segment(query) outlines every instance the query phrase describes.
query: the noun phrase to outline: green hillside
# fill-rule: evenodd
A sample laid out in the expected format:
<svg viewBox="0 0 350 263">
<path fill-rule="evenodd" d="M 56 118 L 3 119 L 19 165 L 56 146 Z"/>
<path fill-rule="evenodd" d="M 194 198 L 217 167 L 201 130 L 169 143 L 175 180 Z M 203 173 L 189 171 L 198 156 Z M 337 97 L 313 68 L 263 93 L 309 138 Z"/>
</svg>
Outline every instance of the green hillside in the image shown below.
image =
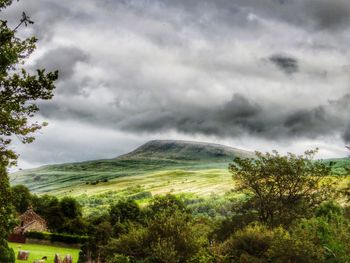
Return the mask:
<svg viewBox="0 0 350 263">
<path fill-rule="evenodd" d="M 188 190 L 190 192 L 205 192 L 214 187 L 214 192 L 227 190 L 227 183 L 230 179 L 227 169 L 228 163 L 235 157 L 251 158 L 255 155 L 250 152 L 215 144 L 181 141 L 167 141 L 151 141 L 129 153 L 113 159 L 100 160 L 84 162 L 44 166 L 36 169 L 26 170 L 11 175 L 11 184 L 23 184 L 29 187 L 31 191 L 38 193 L 56 193 L 61 195 L 98 194 L 110 191 L 120 191 L 138 185 L 154 194 L 160 192 Z M 198 181 L 203 181 L 202 186 Z"/>
<path fill-rule="evenodd" d="M 233 188 L 234 184 L 227 169 L 229 163 L 234 157 L 253 158 L 253 153 L 221 145 L 205 143 L 181 141 L 159 140 L 148 142 L 130 153 L 111 159 L 44 166 L 36 169 L 26 170 L 17 173 L 11 174 L 11 184 L 23 184 L 27 186 L 35 193 L 41 194 L 48 193 L 60 196 L 69 195 L 80 198 L 81 202 L 93 203 L 110 200 L 114 198 L 125 197 L 131 197 L 140 200 L 157 194 L 172 193 L 190 193 L 202 196 L 207 196 L 213 194 L 222 194 Z M 337 176 L 348 175 L 350 164 L 350 158 L 325 160 L 324 162 L 332 167 L 333 174 Z"/>
</svg>

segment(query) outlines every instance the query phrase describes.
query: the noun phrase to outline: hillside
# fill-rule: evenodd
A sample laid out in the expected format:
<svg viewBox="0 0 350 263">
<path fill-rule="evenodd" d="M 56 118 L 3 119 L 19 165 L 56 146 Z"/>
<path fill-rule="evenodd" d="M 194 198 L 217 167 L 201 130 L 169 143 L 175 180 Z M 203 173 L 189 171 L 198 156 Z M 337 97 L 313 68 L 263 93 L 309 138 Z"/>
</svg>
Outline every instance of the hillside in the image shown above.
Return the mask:
<svg viewBox="0 0 350 263">
<path fill-rule="evenodd" d="M 231 161 L 234 156 L 243 157 L 252 157 L 255 155 L 253 153 L 230 147 L 217 144 L 206 143 L 200 142 L 180 141 L 172 140 L 155 140 L 146 143 L 135 150 L 125 155 L 118 157 L 119 158 L 139 158 L 154 159 L 152 158 L 161 159 L 179 160 L 190 161 L 209 161 L 213 162 L 218 161 L 220 162 L 225 161 Z"/>
<path fill-rule="evenodd" d="M 227 171 L 228 164 L 234 157 L 251 158 L 254 153 L 216 144 L 182 141 L 166 140 L 162 141 L 157 140 L 148 142 L 131 152 L 113 159 L 98 160 L 85 162 L 51 165 L 29 170 L 25 170 L 11 175 L 11 184 L 23 184 L 29 187 L 31 191 L 38 193 L 54 193 L 63 195 L 68 193 L 72 195 L 89 194 L 98 194 L 110 191 L 120 191 L 137 185 L 154 193 L 173 191 L 180 192 L 184 190 L 192 192 L 202 192 L 206 193 L 228 190 L 227 182 L 232 181 Z"/>
</svg>

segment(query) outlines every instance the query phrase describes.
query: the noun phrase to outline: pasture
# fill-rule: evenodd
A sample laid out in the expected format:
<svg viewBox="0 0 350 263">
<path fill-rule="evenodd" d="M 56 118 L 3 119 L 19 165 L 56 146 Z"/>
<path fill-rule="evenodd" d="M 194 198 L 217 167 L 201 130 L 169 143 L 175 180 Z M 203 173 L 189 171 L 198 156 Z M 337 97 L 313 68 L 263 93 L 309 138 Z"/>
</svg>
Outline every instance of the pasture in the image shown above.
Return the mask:
<svg viewBox="0 0 350 263">
<path fill-rule="evenodd" d="M 16 257 L 17 257 L 18 251 L 21 250 L 25 250 L 30 251 L 30 253 L 28 261 L 22 261 L 16 260 L 16 263 L 32 262 L 35 260 L 40 259 L 45 256 L 47 256 L 47 262 L 53 262 L 55 254 L 57 253 L 61 255 L 61 256 L 65 256 L 66 254 L 70 254 L 73 258 L 73 263 L 77 263 L 79 254 L 79 249 L 71 248 L 67 248 L 49 245 L 29 244 L 9 243 L 9 246 L 14 249 Z"/>
</svg>

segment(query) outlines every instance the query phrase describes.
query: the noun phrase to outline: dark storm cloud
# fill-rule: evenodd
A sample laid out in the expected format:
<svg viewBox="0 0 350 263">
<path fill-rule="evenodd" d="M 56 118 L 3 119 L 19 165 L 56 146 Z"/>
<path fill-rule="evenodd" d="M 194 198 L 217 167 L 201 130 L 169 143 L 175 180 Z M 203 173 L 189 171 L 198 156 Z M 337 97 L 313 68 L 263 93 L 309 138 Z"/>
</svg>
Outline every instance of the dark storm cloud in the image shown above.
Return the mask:
<svg viewBox="0 0 350 263">
<path fill-rule="evenodd" d="M 273 63 L 279 68 L 287 74 L 292 74 L 297 72 L 298 70 L 298 61 L 294 58 L 276 54 L 269 57 L 269 60 Z"/>
<path fill-rule="evenodd" d="M 251 101 L 240 94 L 236 94 L 231 100 L 219 108 L 206 111 L 182 110 L 169 111 L 160 113 L 156 112 L 149 112 L 124 121 L 121 128 L 137 132 L 141 131 L 154 132 L 152 131 L 175 129 L 181 132 L 190 133 L 200 133 L 208 135 L 215 135 L 229 137 L 247 134 L 263 137 L 269 139 L 281 139 L 302 137 L 307 138 L 315 138 L 334 134 L 339 130 L 345 130 L 345 125 L 346 115 L 342 115 L 342 111 L 350 111 L 350 98 L 349 94 L 338 100 L 330 101 L 324 105 L 309 109 L 303 109 L 286 113 L 281 109 L 273 109 L 277 112 L 271 112 L 265 105 L 256 103 Z M 348 140 L 348 131 L 347 129 L 344 138 Z"/>
<path fill-rule="evenodd" d="M 198 12 L 199 15 L 208 13 L 210 9 L 213 10 L 218 10 L 221 15 L 226 14 L 226 10 L 232 16 L 220 16 L 231 22 L 236 14 L 243 10 L 265 17 L 267 19 L 274 19 L 287 22 L 299 26 L 317 30 L 328 29 L 340 29 L 345 27 L 350 22 L 349 18 L 350 12 L 350 2 L 346 0 L 336 0 L 332 1 L 326 0 L 247 0 L 226 0 L 208 1 L 210 0 L 197 1 L 179 0 L 181 1 L 164 0 L 162 1 L 152 1 L 147 3 L 157 2 L 159 5 L 172 6 L 193 12 Z M 136 3 L 146 3 L 146 1 L 123 1 L 123 3 L 139 8 L 143 6 Z"/>
</svg>

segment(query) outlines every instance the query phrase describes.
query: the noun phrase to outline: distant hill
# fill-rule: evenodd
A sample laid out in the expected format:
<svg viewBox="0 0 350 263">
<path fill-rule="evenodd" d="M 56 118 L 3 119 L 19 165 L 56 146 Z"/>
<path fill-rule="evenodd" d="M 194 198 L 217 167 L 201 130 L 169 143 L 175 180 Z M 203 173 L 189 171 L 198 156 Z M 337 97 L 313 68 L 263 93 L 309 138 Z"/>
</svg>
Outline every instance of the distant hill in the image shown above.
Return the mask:
<svg viewBox="0 0 350 263">
<path fill-rule="evenodd" d="M 231 161 L 235 157 L 250 158 L 254 157 L 254 153 L 218 144 L 198 142 L 174 140 L 154 140 L 146 143 L 135 150 L 125 155 L 120 156 L 116 159 L 125 158 L 141 158 L 150 159 L 150 158 L 191 161 Z"/>
<path fill-rule="evenodd" d="M 48 193 L 60 196 L 71 195 L 79 197 L 84 200 L 89 196 L 103 196 L 107 194 L 111 196 L 121 196 L 128 197 L 136 195 L 144 196 L 167 193 L 195 193 L 203 196 L 213 194 L 222 194 L 232 189 L 234 183 L 228 170 L 228 165 L 234 157 L 253 158 L 255 153 L 217 144 L 170 140 L 156 140 L 148 142 L 127 154 L 111 159 L 98 160 L 75 163 L 70 163 L 44 166 L 39 168 L 21 171 L 10 175 L 11 184 L 24 184 L 33 192 L 41 194 Z M 332 166 L 333 175 L 348 175 L 349 173 L 346 167 L 350 167 L 350 158 L 324 160 L 325 163 Z"/>
<path fill-rule="evenodd" d="M 200 180 L 205 180 L 207 175 L 215 181 L 220 185 L 221 175 L 225 173 L 226 177 L 228 164 L 234 157 L 249 158 L 253 158 L 255 153 L 221 145 L 208 143 L 172 140 L 155 140 L 146 143 L 130 153 L 111 159 L 52 165 L 45 166 L 34 169 L 24 170 L 10 175 L 11 184 L 23 184 L 29 187 L 33 192 L 42 193 L 57 193 L 61 194 L 72 193 L 76 194 L 81 192 L 83 188 L 85 193 L 95 192 L 97 188 L 101 192 L 109 190 L 119 190 L 123 187 L 128 187 L 136 183 L 136 179 L 140 179 L 139 184 L 143 181 L 152 177 L 154 181 L 160 184 L 166 180 L 170 188 L 174 178 L 180 174 L 189 177 L 195 173 L 196 175 L 201 174 Z M 160 178 L 153 178 L 155 174 L 161 174 Z M 120 181 L 127 182 L 122 186 L 118 185 Z M 167 189 L 165 185 L 156 189 Z M 226 178 L 230 181 L 230 176 Z M 206 187 L 205 183 L 202 187 Z"/>
</svg>

